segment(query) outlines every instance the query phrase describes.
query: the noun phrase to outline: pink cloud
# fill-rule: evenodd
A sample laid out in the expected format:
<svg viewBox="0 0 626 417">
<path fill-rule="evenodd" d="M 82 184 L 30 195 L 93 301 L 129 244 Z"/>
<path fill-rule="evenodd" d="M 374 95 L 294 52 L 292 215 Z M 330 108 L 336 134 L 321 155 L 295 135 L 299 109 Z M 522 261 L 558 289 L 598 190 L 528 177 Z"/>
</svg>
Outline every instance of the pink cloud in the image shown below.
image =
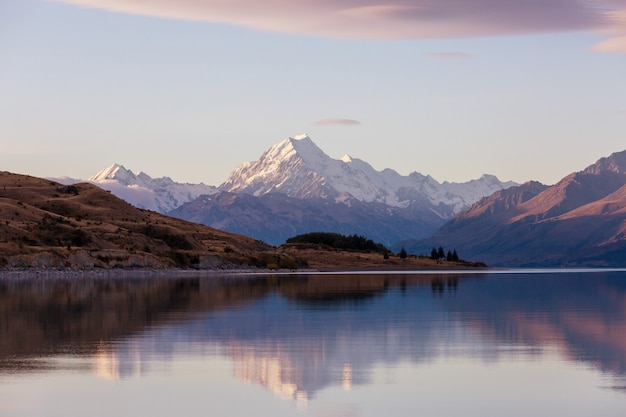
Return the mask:
<svg viewBox="0 0 626 417">
<path fill-rule="evenodd" d="M 626 35 L 624 36 L 614 37 L 606 40 L 592 47 L 592 51 L 598 52 L 611 53 L 626 54 Z"/>
<path fill-rule="evenodd" d="M 626 0 L 622 0 L 622 9 L 611 11 L 606 14 L 609 24 L 603 28 L 603 32 L 610 36 L 610 38 L 594 46 L 591 50 L 598 52 L 611 53 L 626 54 Z"/>
<path fill-rule="evenodd" d="M 597 50 L 605 52 L 620 52 L 624 43 L 619 38 L 626 35 L 623 18 L 626 11 L 626 0 L 389 0 L 175 0 L 152 0 L 148 1 L 126 0 L 56 0 L 63 2 L 115 11 L 171 18 L 234 24 L 261 30 L 322 36 L 364 39 L 413 39 L 508 35 L 574 31 L 601 31 L 616 38 L 598 45 Z"/>
</svg>

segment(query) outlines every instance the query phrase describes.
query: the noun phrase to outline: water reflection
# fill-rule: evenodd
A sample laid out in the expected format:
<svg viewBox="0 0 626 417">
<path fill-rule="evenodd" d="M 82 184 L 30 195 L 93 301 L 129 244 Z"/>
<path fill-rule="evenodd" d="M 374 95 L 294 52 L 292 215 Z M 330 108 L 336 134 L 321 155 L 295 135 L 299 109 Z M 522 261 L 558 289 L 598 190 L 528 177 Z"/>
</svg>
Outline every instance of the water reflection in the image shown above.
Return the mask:
<svg viewBox="0 0 626 417">
<path fill-rule="evenodd" d="M 178 358 L 226 357 L 231 362 L 233 375 L 239 380 L 265 387 L 280 398 L 292 399 L 304 406 L 326 387 L 335 386 L 347 391 L 371 382 L 376 366 L 401 367 L 406 363 L 420 364 L 459 357 L 481 362 L 511 361 L 557 352 L 564 360 L 593 367 L 611 377 L 610 387 L 624 387 L 626 378 L 626 275 L 616 272 L 588 274 L 430 275 L 393 274 L 389 275 L 326 275 L 186 278 L 182 279 L 14 280 L 0 281 L 0 374 L 19 374 L 31 371 L 54 371 L 79 366 L 107 379 L 121 379 L 150 374 Z M 80 364 L 62 359 L 85 358 Z"/>
<path fill-rule="evenodd" d="M 0 281 L 0 365 L 7 366 L 6 358 L 24 358 L 66 353 L 91 355 L 101 350 L 102 346 L 131 336 L 153 326 L 188 319 L 191 314 L 233 307 L 266 294 L 270 287 L 266 285 L 257 285 L 257 281 L 246 282 L 239 280 L 231 285 L 218 280 L 202 279 L 80 279 L 73 280 L 53 279 L 21 279 Z"/>
<path fill-rule="evenodd" d="M 443 307 L 468 326 L 480 332 L 483 338 L 489 338 L 496 343 L 512 341 L 534 346 L 554 346 L 571 360 L 589 362 L 603 371 L 623 377 L 626 373 L 626 276 L 617 273 L 591 274 L 576 273 L 572 274 L 545 274 L 538 276 L 510 275 L 491 280 L 485 285 L 469 285 L 462 288 L 463 297 L 443 297 L 442 302 Z"/>
</svg>

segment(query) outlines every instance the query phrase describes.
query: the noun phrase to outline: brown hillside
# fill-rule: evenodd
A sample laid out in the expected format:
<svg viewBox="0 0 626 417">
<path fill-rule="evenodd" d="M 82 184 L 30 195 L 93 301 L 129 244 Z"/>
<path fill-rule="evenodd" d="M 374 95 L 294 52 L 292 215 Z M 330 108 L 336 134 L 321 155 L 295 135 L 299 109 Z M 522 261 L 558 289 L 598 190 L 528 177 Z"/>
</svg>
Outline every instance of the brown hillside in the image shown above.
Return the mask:
<svg viewBox="0 0 626 417">
<path fill-rule="evenodd" d="M 582 206 L 576 209 L 571 211 L 560 217 L 560 219 L 580 217 L 585 216 L 622 214 L 626 214 L 626 184 L 604 198 Z"/>
<path fill-rule="evenodd" d="M 53 181 L 0 171 L 0 267 L 31 267 L 44 268 L 53 267 L 90 268 L 133 267 L 154 268 L 187 267 L 206 269 L 259 265 L 260 253 L 275 250 L 260 241 L 136 208 L 96 186 L 85 183 L 67 187 Z"/>
<path fill-rule="evenodd" d="M 524 184 L 495 192 L 491 195 L 483 198 L 471 206 L 465 211 L 456 216 L 455 220 L 460 222 L 472 219 L 503 216 L 510 217 L 513 211 L 521 212 L 521 210 L 517 210 L 518 207 L 545 191 L 548 187 L 536 181 L 530 181 Z"/>
<path fill-rule="evenodd" d="M 584 205 L 601 199 L 614 192 L 624 185 L 624 179 L 622 175 L 611 171 L 605 171 L 598 174 L 574 173 L 569 175 L 519 207 L 523 212 L 510 220 L 511 223 L 522 220 L 529 220 L 538 221 L 559 216 Z"/>
</svg>

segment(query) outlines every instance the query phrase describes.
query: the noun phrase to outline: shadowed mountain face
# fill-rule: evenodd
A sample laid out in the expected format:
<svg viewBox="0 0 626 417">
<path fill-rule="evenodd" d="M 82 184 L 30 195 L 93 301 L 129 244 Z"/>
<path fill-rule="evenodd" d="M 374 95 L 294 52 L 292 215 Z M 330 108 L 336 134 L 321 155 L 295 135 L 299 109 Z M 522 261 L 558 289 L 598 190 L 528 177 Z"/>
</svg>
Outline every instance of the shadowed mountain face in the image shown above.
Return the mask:
<svg viewBox="0 0 626 417">
<path fill-rule="evenodd" d="M 499 192 L 481 200 L 446 224 L 432 236 L 422 241 L 401 242 L 408 250 L 417 253 L 426 253 L 434 246 L 455 247 L 462 257 L 482 261 L 495 266 L 626 266 L 626 150 L 600 160 L 583 171 L 569 175 L 553 186 L 547 187 L 537 183 L 528 183 Z"/>
<path fill-rule="evenodd" d="M 0 282 L 0 312 L 5 319 L 0 327 L 0 372 L 16 373 L 54 368 L 52 357 L 69 354 L 94 356 L 94 372 L 104 372 L 98 365 L 107 361 L 106 377 L 124 378 L 149 369 L 153 361 L 172 361 L 190 354 L 208 355 L 214 348 L 233 363 L 235 377 L 262 385 L 278 395 L 290 398 L 313 398 L 317 392 L 331 385 L 367 383 L 373 368 L 382 363 L 430 363 L 446 355 L 479 358 L 494 364 L 514 348 L 521 355 L 540 355 L 543 349 L 557 351 L 566 361 L 584 363 L 609 374 L 622 384 L 626 376 L 626 318 L 623 311 L 626 289 L 623 273 L 567 274 L 398 275 L 349 275 L 257 276 L 249 279 L 223 278 L 104 280 L 17 280 Z M 450 349 L 447 354 L 441 351 L 444 345 Z"/>
<path fill-rule="evenodd" d="M 416 200 L 408 207 L 392 207 L 382 203 L 371 202 L 367 203 L 361 202 L 346 194 L 338 201 L 319 198 L 297 199 L 281 193 L 270 193 L 257 197 L 244 193 L 238 194 L 222 192 L 209 196 L 203 196 L 172 211 L 170 215 L 216 228 L 259 238 L 272 245 L 281 245 L 289 238 L 303 233 L 323 231 L 333 231 L 337 233 L 362 235 L 387 245 L 412 237 L 424 237 L 435 231 L 437 226 L 443 221 L 436 213 L 424 208 L 431 206 L 430 202 L 424 200 L 422 207 Z"/>
</svg>

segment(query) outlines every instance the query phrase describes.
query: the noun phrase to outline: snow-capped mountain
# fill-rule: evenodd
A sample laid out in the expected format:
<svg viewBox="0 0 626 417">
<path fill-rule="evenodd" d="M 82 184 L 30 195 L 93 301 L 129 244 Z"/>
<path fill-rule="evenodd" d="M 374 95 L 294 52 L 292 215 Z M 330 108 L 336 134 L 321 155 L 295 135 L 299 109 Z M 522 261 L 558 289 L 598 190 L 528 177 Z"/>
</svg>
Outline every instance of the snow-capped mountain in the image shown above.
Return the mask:
<svg viewBox="0 0 626 417">
<path fill-rule="evenodd" d="M 142 172 L 136 174 L 118 164 L 113 164 L 86 180 L 107 190 L 137 207 L 167 213 L 185 203 L 193 200 L 200 196 L 217 192 L 216 187 L 200 184 L 177 183 L 168 177 L 153 178 Z"/>
<path fill-rule="evenodd" d="M 219 188 L 202 184 L 183 184 L 175 182 L 169 177 L 153 178 L 142 172 L 137 174 L 115 163 L 87 180 L 105 189 L 139 208 L 149 209 L 230 231 L 240 233 L 277 245 L 294 234 L 316 231 L 333 231 L 346 234 L 358 233 L 389 245 L 399 240 L 424 238 L 433 232 L 455 214 L 496 191 L 515 185 L 511 182 L 501 182 L 496 177 L 487 175 L 465 183 L 440 183 L 431 177 L 414 172 L 406 177 L 391 169 L 378 171 L 366 162 L 347 155 L 340 159 L 334 159 L 325 154 L 306 134 L 286 139 L 268 149 L 257 161 L 244 163 L 237 167 Z"/>
<path fill-rule="evenodd" d="M 319 148 L 314 143 L 306 134 L 286 139 L 267 150 L 257 161 L 244 163 L 235 169 L 226 181 L 219 187 L 221 191 L 236 193 L 242 192 L 258 196 L 274 192 L 282 193 L 294 198 L 304 199 L 311 198 L 339 198 L 347 193 L 359 201 L 383 203 L 393 207 L 408 207 L 416 201 L 426 201 L 435 207 L 443 206 L 439 214 L 443 217 L 449 217 L 449 211 L 456 213 L 466 208 L 480 199 L 496 191 L 517 185 L 513 182 L 501 182 L 495 176 L 485 175 L 481 178 L 464 183 L 440 183 L 431 177 L 414 172 L 407 176 L 403 176 L 391 169 L 377 171 L 365 161 L 347 155 L 340 159 L 332 159 Z"/>
</svg>

